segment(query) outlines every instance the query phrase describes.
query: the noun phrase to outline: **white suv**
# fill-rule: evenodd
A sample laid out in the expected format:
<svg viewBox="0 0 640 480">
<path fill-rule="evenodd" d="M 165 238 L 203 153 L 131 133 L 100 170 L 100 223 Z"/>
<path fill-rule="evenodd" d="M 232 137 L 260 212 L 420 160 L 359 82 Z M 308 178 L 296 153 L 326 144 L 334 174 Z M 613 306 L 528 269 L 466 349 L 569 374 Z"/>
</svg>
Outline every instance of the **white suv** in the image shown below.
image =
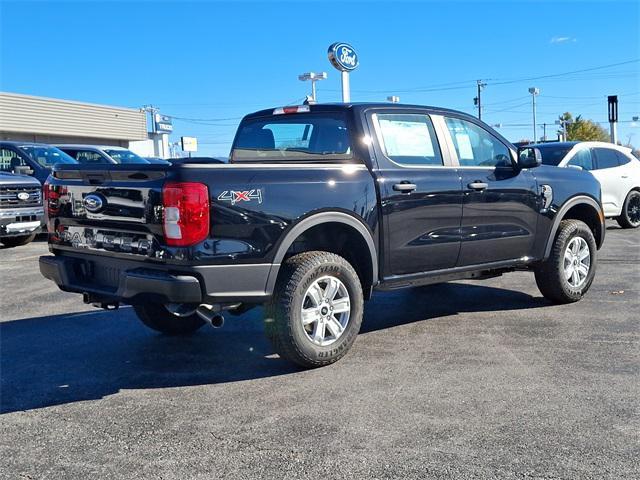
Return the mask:
<svg viewBox="0 0 640 480">
<path fill-rule="evenodd" d="M 578 168 L 590 171 L 601 184 L 603 206 L 606 218 L 615 218 L 623 228 L 636 228 L 640 226 L 640 161 L 631 154 L 631 149 L 604 142 L 553 142 L 533 145 L 542 152 L 542 164 Z"/>
</svg>

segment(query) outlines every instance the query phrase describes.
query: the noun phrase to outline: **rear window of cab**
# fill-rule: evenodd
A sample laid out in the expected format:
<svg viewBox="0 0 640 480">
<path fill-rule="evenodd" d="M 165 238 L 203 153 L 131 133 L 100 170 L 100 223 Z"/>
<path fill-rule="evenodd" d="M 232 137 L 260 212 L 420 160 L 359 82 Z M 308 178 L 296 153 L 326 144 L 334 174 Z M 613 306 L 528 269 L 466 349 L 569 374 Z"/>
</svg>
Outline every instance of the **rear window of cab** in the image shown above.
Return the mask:
<svg viewBox="0 0 640 480">
<path fill-rule="evenodd" d="M 351 140 L 344 112 L 323 112 L 321 113 L 298 113 L 246 119 L 240 124 L 231 154 L 231 161 L 240 162 L 342 161 L 352 159 Z"/>
</svg>

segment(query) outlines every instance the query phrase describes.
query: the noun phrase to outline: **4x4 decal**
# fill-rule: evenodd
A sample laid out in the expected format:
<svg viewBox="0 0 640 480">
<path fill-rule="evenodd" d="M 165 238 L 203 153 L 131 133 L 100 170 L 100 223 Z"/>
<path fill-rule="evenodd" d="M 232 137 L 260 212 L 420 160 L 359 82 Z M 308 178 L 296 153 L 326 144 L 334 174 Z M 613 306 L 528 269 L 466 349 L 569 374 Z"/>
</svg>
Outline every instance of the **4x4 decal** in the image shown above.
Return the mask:
<svg viewBox="0 0 640 480">
<path fill-rule="evenodd" d="M 240 202 L 250 202 L 256 200 L 260 205 L 262 202 L 262 194 L 261 189 L 252 189 L 248 190 L 225 190 L 216 198 L 220 201 L 224 201 L 229 202 L 233 205 Z"/>
</svg>

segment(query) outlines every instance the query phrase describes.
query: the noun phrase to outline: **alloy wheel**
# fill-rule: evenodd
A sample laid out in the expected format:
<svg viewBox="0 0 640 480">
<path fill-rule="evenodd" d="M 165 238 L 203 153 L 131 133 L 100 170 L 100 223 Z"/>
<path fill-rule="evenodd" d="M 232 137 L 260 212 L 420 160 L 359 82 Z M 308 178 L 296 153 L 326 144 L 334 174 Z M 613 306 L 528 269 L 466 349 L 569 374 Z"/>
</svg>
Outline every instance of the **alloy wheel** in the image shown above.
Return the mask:
<svg viewBox="0 0 640 480">
<path fill-rule="evenodd" d="M 634 226 L 640 225 L 640 195 L 635 194 L 629 200 L 627 204 L 627 216 L 630 223 Z"/>
<path fill-rule="evenodd" d="M 576 289 L 580 287 L 585 283 L 591 266 L 591 253 L 586 240 L 576 235 L 568 244 L 565 250 L 563 265 L 565 278 L 571 287 Z"/>
<path fill-rule="evenodd" d="M 351 309 L 349 293 L 343 282 L 334 276 L 324 276 L 311 283 L 305 294 L 301 311 L 302 324 L 307 337 L 314 344 L 320 346 L 329 346 L 340 338 L 348 325 Z"/>
</svg>

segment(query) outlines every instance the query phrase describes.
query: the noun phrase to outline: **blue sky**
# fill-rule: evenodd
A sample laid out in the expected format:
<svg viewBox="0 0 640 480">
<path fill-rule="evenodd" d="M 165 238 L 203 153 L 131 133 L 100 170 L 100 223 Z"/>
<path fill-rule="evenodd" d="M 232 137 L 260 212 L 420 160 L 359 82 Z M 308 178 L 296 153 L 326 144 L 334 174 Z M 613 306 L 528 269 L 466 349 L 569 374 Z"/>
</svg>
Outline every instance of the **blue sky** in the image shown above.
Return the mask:
<svg viewBox="0 0 640 480">
<path fill-rule="evenodd" d="M 90 1 L 70 3 L 51 0 L 47 2 L 0 2 L 0 89 L 5 91 L 133 107 L 152 104 L 161 108 L 162 113 L 174 116 L 175 140 L 181 135 L 198 136 L 201 154 L 226 155 L 239 117 L 248 112 L 300 101 L 309 90 L 309 84 L 298 81 L 297 75 L 306 71 L 326 71 L 330 77 L 318 85 L 319 101 L 340 101 L 339 73 L 327 62 L 326 49 L 334 40 L 352 43 L 360 56 L 360 67 L 351 75 L 352 101 L 382 101 L 389 95 L 399 95 L 402 102 L 444 106 L 474 113 L 475 80 L 485 80 L 483 120 L 491 124 L 501 123 L 500 132 L 512 141 L 532 137 L 529 86 L 539 86 L 538 123 L 551 123 L 565 110 L 603 123 L 607 120 L 606 95 L 620 94 L 620 139 L 640 146 L 640 125 L 631 124 L 631 118 L 640 114 L 640 2 L 519 2 L 317 2 L 311 1 L 267 2 Z M 615 66 L 533 80 L 526 79 L 605 66 Z M 557 127 L 548 126 L 552 136 Z"/>
</svg>

